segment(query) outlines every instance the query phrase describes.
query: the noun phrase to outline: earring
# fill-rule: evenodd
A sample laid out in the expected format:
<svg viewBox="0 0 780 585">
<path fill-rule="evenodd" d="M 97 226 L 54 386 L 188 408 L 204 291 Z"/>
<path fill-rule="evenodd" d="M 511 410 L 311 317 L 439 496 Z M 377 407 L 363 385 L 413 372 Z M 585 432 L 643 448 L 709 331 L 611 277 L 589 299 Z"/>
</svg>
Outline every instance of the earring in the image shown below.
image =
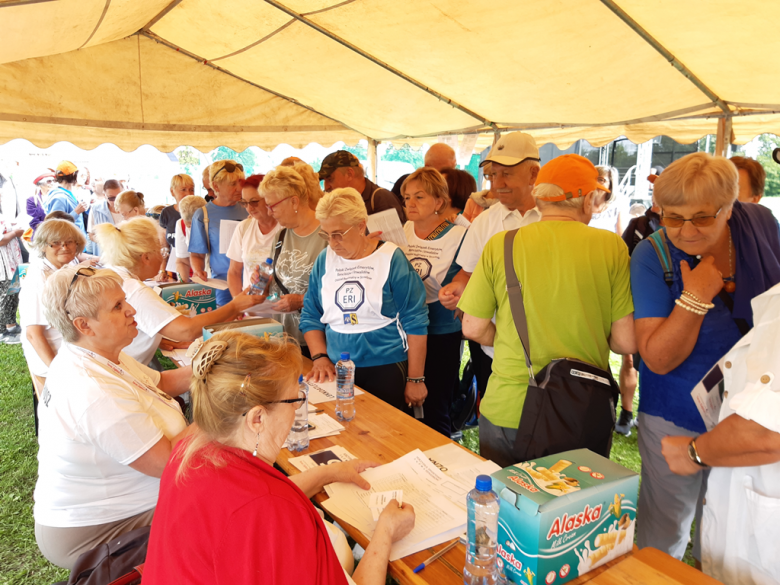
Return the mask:
<svg viewBox="0 0 780 585">
<path fill-rule="evenodd" d="M 257 440 L 255 448 L 252 454 L 254 456 L 252 457 L 257 457 L 257 455 L 259 444 L 259 432 L 257 435 Z"/>
<path fill-rule="evenodd" d="M 295 213 L 298 214 L 298 210 L 296 208 Z"/>
<path fill-rule="evenodd" d="M 438 215 L 438 210 L 435 210 L 435 215 Z"/>
</svg>

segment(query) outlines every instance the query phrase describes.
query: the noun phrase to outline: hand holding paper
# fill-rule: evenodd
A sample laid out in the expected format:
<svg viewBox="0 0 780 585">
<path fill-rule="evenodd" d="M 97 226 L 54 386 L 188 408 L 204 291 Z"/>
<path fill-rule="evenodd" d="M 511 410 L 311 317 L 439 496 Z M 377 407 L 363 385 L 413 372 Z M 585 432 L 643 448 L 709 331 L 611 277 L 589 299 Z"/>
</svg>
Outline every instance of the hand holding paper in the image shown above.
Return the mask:
<svg viewBox="0 0 780 585">
<path fill-rule="evenodd" d="M 378 521 L 381 514 L 385 508 L 392 500 L 396 500 L 399 508 L 402 506 L 403 491 L 399 489 L 372 493 L 369 500 L 369 507 L 371 510 L 374 521 Z"/>
</svg>

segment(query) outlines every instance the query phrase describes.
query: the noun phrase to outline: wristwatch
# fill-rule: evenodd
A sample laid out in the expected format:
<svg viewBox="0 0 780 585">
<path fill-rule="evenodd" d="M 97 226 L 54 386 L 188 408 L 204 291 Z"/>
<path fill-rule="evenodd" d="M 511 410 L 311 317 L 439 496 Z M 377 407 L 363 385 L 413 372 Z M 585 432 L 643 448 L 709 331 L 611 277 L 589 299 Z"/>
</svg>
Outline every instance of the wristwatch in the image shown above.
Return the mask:
<svg viewBox="0 0 780 585">
<path fill-rule="evenodd" d="M 416 383 L 424 383 L 425 381 L 425 377 L 423 376 L 421 377 L 407 377 L 406 380 L 407 382 Z"/>
<path fill-rule="evenodd" d="M 705 468 L 710 467 L 704 463 L 701 459 L 696 448 L 695 439 L 692 439 L 688 447 L 688 455 L 691 460 L 695 463 L 701 467 Z"/>
<path fill-rule="evenodd" d="M 329 357 L 327 353 L 320 353 L 311 357 L 311 360 L 312 362 L 324 357 Z"/>
</svg>

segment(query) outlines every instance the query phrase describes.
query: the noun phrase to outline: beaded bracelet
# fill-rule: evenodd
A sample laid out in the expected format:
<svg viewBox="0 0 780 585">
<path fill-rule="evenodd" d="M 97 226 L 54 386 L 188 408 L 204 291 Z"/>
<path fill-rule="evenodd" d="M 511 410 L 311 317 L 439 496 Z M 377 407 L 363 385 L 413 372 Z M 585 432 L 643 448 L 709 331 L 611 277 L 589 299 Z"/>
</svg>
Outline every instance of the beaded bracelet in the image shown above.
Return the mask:
<svg viewBox="0 0 780 585">
<path fill-rule="evenodd" d="M 690 312 L 700 315 L 706 315 L 707 311 L 698 309 L 684 302 L 679 299 L 675 299 L 675 304 Z"/>
<path fill-rule="evenodd" d="M 715 305 L 712 303 L 706 303 L 688 291 L 683 289 L 682 294 L 688 297 L 689 302 L 692 301 L 696 305 L 703 309 L 712 309 Z"/>
</svg>

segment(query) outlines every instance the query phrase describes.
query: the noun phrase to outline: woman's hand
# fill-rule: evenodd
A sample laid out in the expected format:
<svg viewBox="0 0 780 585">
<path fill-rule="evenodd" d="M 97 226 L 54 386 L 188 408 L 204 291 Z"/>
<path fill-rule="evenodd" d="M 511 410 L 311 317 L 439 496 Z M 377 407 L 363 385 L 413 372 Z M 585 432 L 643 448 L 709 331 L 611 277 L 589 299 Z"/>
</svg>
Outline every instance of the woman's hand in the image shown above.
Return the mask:
<svg viewBox="0 0 780 585">
<path fill-rule="evenodd" d="M 428 393 L 426 385 L 422 383 L 407 382 L 406 385 L 404 395 L 406 405 L 411 404 L 412 407 L 417 406 L 422 406 L 426 398 Z"/>
<path fill-rule="evenodd" d="M 392 543 L 396 542 L 403 538 L 411 532 L 414 527 L 415 521 L 415 514 L 413 506 L 407 502 L 400 507 L 394 498 L 387 505 L 380 516 L 377 526 L 377 531 L 387 531 Z"/>
<path fill-rule="evenodd" d="M 371 488 L 370 483 L 361 476 L 359 474 L 367 469 L 379 466 L 380 464 L 375 462 L 363 460 L 351 460 L 349 461 L 331 464 L 325 468 L 330 472 L 330 480 L 326 483 L 340 482 L 349 483 L 353 483 L 362 489 L 367 490 Z"/>
<path fill-rule="evenodd" d="M 304 377 L 306 381 L 311 380 L 317 383 L 328 381 L 332 381 L 336 379 L 336 374 L 335 365 L 326 357 L 321 357 L 321 358 L 313 361 L 311 371 Z"/>
<path fill-rule="evenodd" d="M 303 308 L 303 295 L 294 294 L 290 294 L 281 297 L 274 305 L 275 310 L 277 310 L 281 313 L 295 312 Z"/>
<path fill-rule="evenodd" d="M 265 301 L 266 297 L 261 295 L 248 295 L 249 288 L 247 288 L 238 295 L 231 301 L 239 312 L 242 313 L 252 307 Z"/>
<path fill-rule="evenodd" d="M 684 289 L 696 296 L 704 302 L 709 303 L 719 292 L 723 286 L 722 274 L 717 269 L 714 264 L 714 256 L 706 256 L 698 265 L 695 269 L 691 270 L 686 261 L 681 261 L 680 266 Z"/>
<path fill-rule="evenodd" d="M 85 203 L 80 202 L 74 210 L 73 213 L 77 215 L 78 215 L 84 212 L 88 208 L 83 204 Z"/>
<path fill-rule="evenodd" d="M 197 270 L 193 269 L 193 276 L 205 281 L 208 280 L 208 275 L 207 275 L 206 271 Z"/>
</svg>

